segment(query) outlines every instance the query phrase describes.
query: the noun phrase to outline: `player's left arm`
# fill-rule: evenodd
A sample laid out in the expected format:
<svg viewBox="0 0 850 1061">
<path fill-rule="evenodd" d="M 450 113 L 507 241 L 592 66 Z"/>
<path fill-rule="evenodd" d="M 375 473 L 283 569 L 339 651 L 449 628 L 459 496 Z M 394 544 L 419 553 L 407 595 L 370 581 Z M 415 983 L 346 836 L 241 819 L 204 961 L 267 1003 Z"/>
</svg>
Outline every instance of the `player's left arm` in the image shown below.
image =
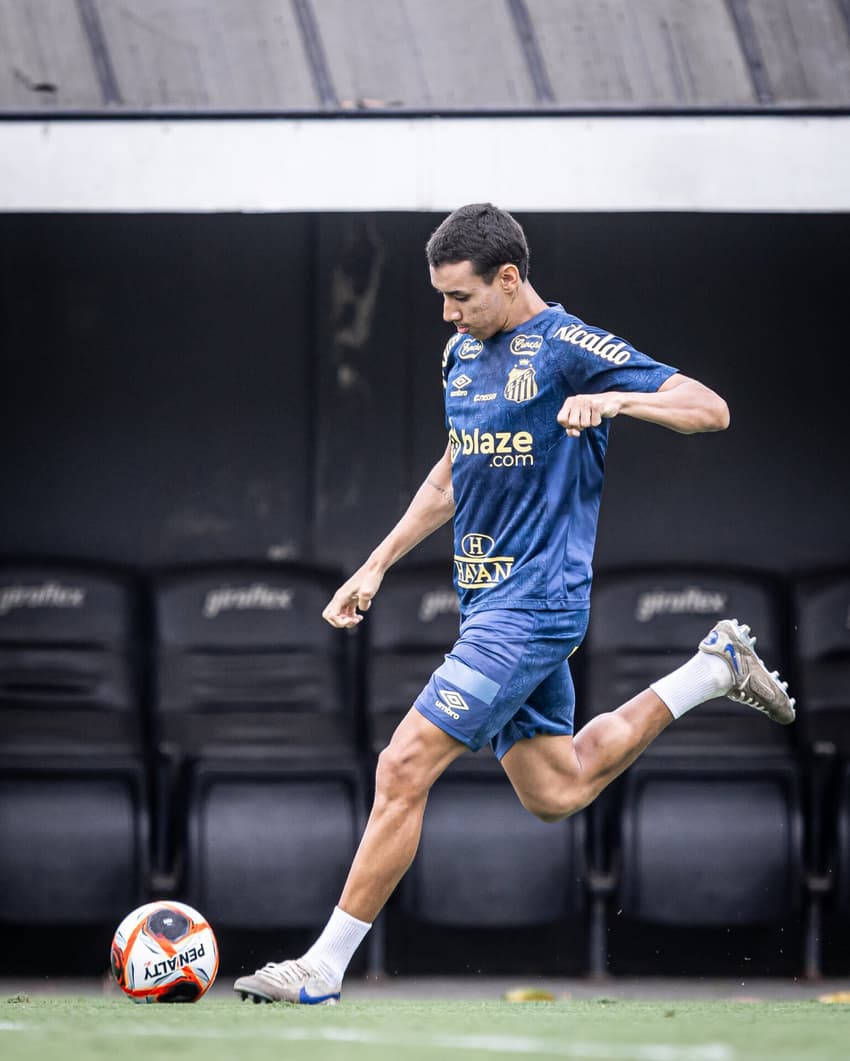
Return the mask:
<svg viewBox="0 0 850 1061">
<path fill-rule="evenodd" d="M 610 391 L 594 394 L 579 394 L 567 398 L 559 411 L 557 419 L 570 437 L 578 437 L 585 428 L 599 425 L 602 420 L 624 415 L 662 426 L 681 433 L 695 433 L 724 430 L 729 426 L 730 416 L 727 404 L 720 395 L 695 379 L 677 373 L 667 378 L 656 392 Z"/>
</svg>

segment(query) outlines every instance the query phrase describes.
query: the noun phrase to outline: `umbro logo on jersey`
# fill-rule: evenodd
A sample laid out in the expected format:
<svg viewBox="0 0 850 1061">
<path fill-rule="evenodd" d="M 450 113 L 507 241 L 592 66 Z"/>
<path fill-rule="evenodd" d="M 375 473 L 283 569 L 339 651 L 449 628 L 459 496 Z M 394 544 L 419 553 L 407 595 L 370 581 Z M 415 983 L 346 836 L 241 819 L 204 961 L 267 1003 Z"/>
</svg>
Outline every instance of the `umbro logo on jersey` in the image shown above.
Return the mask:
<svg viewBox="0 0 850 1061">
<path fill-rule="evenodd" d="M 453 397 L 466 397 L 468 393 L 467 387 L 473 382 L 472 378 L 465 374 L 459 374 L 452 382 L 452 389 L 449 394 Z"/>
</svg>

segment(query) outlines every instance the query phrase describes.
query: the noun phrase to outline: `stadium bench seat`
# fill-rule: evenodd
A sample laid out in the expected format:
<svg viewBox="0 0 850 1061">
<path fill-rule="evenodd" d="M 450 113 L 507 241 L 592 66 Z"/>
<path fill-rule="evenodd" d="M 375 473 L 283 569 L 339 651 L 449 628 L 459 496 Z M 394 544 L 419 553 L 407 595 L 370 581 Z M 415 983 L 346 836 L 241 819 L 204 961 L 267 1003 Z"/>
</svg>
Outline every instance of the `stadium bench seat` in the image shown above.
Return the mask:
<svg viewBox="0 0 850 1061">
<path fill-rule="evenodd" d="M 456 760 L 430 791 L 418 854 L 400 887 L 396 910 L 425 934 L 437 927 L 487 930 L 549 925 L 584 913 L 584 825 L 582 816 L 554 825 L 546 825 L 525 811 L 489 747 L 474 755 L 467 754 Z M 386 579 L 364 625 L 368 638 L 366 681 L 366 718 L 373 753 L 379 753 L 457 637 L 459 624 L 458 602 L 448 566 L 444 564 L 396 568 Z M 487 940 L 478 939 L 471 946 L 487 947 Z"/>
<path fill-rule="evenodd" d="M 745 572 L 730 572 L 695 569 L 634 570 L 597 575 L 587 639 L 579 652 L 586 667 L 586 700 L 579 705 L 579 722 L 623 704 L 655 680 L 687 661 L 718 618 L 732 617 L 749 625 L 757 640 L 757 652 L 772 665 L 787 672 L 786 620 L 782 591 L 772 579 Z M 647 750 L 651 756 L 692 749 L 704 754 L 708 748 L 757 747 L 762 754 L 785 754 L 793 745 L 793 728 L 770 725 L 757 713 L 722 697 L 700 705 L 666 730 Z"/>
<path fill-rule="evenodd" d="M 803 881 L 803 827 L 800 776 L 795 763 L 711 755 L 700 760 L 676 757 L 638 762 L 627 773 L 621 815 L 621 881 L 616 902 L 625 915 L 643 921 L 676 926 L 731 927 L 779 922 L 800 907 Z"/>
<path fill-rule="evenodd" d="M 817 573 L 797 580 L 794 587 L 795 650 L 801 705 L 800 725 L 806 742 L 811 748 L 818 748 L 821 754 L 846 758 L 850 757 L 850 571 Z"/>
<path fill-rule="evenodd" d="M 386 578 L 363 627 L 367 640 L 368 663 L 366 674 L 366 723 L 369 743 L 375 754 L 386 746 L 395 728 L 410 708 L 432 673 L 443 661 L 445 655 L 457 639 L 460 620 L 458 598 L 452 583 L 451 567 L 445 563 L 395 568 Z"/>
<path fill-rule="evenodd" d="M 850 925 L 850 570 L 822 571 L 794 581 L 794 621 L 800 729 L 809 755 L 810 783 L 808 823 L 811 859 L 826 902 L 827 924 L 821 934 L 825 942 L 824 959 L 831 972 L 846 972 L 850 966 L 846 956 Z"/>
<path fill-rule="evenodd" d="M 613 897 L 620 921 L 661 926 L 688 926 L 718 931 L 795 921 L 804 898 L 803 782 L 794 744 L 794 727 L 779 727 L 745 706 L 720 698 L 700 705 L 672 724 L 603 796 L 594 808 L 595 851 L 608 852 L 608 868 L 614 871 Z M 684 571 L 664 569 L 611 573 L 596 580 L 588 639 L 583 649 L 587 695 L 583 713 L 585 719 L 616 707 L 689 658 L 717 618 L 734 617 L 751 625 L 761 655 L 786 673 L 784 600 L 775 583 L 756 574 L 697 569 Z"/>
<path fill-rule="evenodd" d="M 432 789 L 424 821 L 420 852 L 403 885 L 402 896 L 405 911 L 416 919 L 436 925 L 479 927 L 529 926 L 549 923 L 574 915 L 583 908 L 583 817 L 552 825 L 540 821 L 525 811 L 502 771 L 494 773 L 447 774 Z"/>
<path fill-rule="evenodd" d="M 0 922 L 18 925 L 114 925 L 145 897 L 149 867 L 148 783 L 137 656 L 139 595 L 135 586 L 123 576 L 77 565 L 3 563 L 0 567 Z"/>
<path fill-rule="evenodd" d="M 834 852 L 835 882 L 835 908 L 844 919 L 850 917 L 850 762 L 845 761 L 842 765 L 836 807 L 836 831 Z M 848 967 L 847 958 L 843 966 Z"/>
<path fill-rule="evenodd" d="M 165 867 L 185 857 L 184 894 L 216 925 L 237 929 L 317 925 L 323 922 L 337 899 L 364 820 L 362 764 L 357 752 L 348 636 L 328 627 L 320 613 L 338 583 L 338 575 L 302 565 L 234 566 L 163 572 L 154 582 L 156 698 L 155 721 L 161 768 L 159 862 Z"/>
</svg>

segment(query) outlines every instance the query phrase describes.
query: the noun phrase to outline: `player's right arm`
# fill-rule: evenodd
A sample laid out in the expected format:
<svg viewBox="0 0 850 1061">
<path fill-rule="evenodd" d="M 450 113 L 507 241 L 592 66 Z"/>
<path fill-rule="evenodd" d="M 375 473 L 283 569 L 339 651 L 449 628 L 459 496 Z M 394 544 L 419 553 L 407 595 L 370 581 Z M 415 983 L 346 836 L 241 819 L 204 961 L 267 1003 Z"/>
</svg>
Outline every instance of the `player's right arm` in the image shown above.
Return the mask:
<svg viewBox="0 0 850 1061">
<path fill-rule="evenodd" d="M 423 540 L 446 523 L 454 514 L 451 471 L 450 446 L 432 469 L 414 496 L 408 508 L 397 524 L 373 551 L 367 560 L 337 591 L 322 613 L 325 620 L 336 628 L 351 628 L 359 623 L 370 606 L 387 570 Z"/>
</svg>

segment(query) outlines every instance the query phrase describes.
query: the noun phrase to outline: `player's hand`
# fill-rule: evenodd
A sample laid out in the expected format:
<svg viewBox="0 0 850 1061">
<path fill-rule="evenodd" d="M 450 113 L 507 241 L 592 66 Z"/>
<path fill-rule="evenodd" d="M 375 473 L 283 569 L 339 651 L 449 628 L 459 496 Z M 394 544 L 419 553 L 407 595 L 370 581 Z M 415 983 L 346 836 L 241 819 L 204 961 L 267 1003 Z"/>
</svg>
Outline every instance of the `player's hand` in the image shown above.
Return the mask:
<svg viewBox="0 0 850 1061">
<path fill-rule="evenodd" d="M 599 426 L 603 420 L 615 417 L 621 410 L 623 396 L 617 392 L 605 392 L 600 394 L 582 395 L 575 395 L 565 400 L 556 419 L 565 429 L 568 436 L 579 437 L 586 428 Z"/>
<path fill-rule="evenodd" d="M 383 577 L 383 572 L 373 570 L 364 565 L 347 580 L 336 592 L 322 613 L 322 617 L 332 626 L 342 629 L 352 628 L 361 622 L 364 617 L 363 613 L 369 610 L 373 598 L 380 587 Z"/>
</svg>

